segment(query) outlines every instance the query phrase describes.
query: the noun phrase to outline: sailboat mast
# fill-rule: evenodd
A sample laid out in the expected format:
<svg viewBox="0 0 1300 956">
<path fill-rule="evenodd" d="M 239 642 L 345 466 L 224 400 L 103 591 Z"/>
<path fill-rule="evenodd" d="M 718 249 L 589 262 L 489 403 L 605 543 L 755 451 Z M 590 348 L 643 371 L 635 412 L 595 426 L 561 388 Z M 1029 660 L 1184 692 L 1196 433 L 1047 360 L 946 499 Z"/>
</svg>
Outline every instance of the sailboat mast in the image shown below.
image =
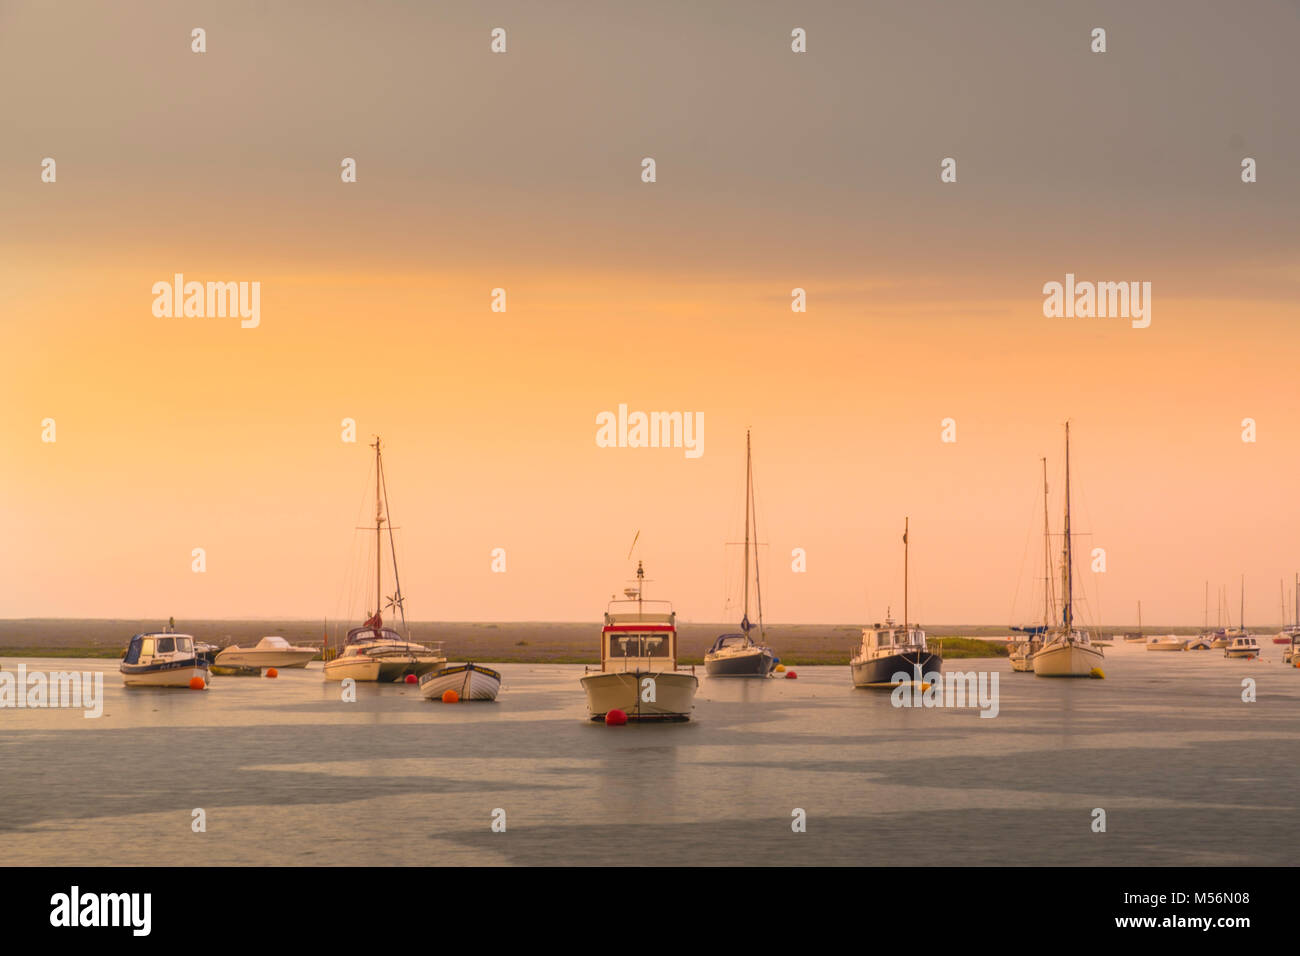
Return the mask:
<svg viewBox="0 0 1300 956">
<path fill-rule="evenodd" d="M 908 625 L 908 552 L 909 548 L 908 533 L 908 527 L 909 519 L 905 516 L 905 529 L 903 540 L 905 547 L 905 565 L 904 569 L 905 573 L 904 584 L 904 632 L 907 633 Z"/>
<path fill-rule="evenodd" d="M 1073 617 L 1072 600 L 1072 549 L 1070 503 L 1070 463 L 1069 440 L 1069 425 L 1068 420 L 1065 424 L 1065 509 L 1064 526 L 1065 548 L 1065 579 L 1064 612 L 1063 621 L 1067 635 L 1072 632 Z"/>
<path fill-rule="evenodd" d="M 381 439 L 377 436 L 373 446 L 376 452 L 376 544 L 375 552 L 376 564 L 376 584 L 375 615 L 379 614 L 382 601 L 382 531 L 383 515 L 381 489 Z"/>
<path fill-rule="evenodd" d="M 751 503 L 750 508 L 751 512 L 754 548 L 754 570 L 755 592 L 758 614 L 758 621 L 760 632 L 760 640 L 764 639 L 765 634 L 761 595 L 761 572 L 758 553 L 759 544 L 758 539 L 755 497 L 752 493 L 752 463 L 747 467 L 750 492 L 749 496 Z M 747 435 L 747 459 L 751 460 L 748 451 L 748 432 Z"/>
<path fill-rule="evenodd" d="M 1241 577 L 1240 596 L 1239 625 L 1240 629 L 1244 632 L 1244 573 Z"/>
<path fill-rule="evenodd" d="M 1044 557 L 1044 617 L 1043 622 L 1045 627 L 1050 626 L 1054 613 L 1052 609 L 1052 583 L 1050 545 L 1050 526 L 1048 508 L 1048 499 L 1049 489 L 1047 475 L 1047 460 L 1045 456 L 1041 459 L 1043 471 Z"/>
<path fill-rule="evenodd" d="M 749 569 L 750 551 L 750 527 L 752 499 L 752 470 L 750 433 L 747 429 L 746 444 L 746 493 L 745 516 L 744 565 L 744 608 L 742 620 L 742 628 L 747 636 L 749 629 L 748 613 L 749 601 L 749 583 L 750 573 Z"/>
<path fill-rule="evenodd" d="M 1205 583 L 1205 588 L 1203 630 L 1208 631 L 1208 578 Z"/>
</svg>

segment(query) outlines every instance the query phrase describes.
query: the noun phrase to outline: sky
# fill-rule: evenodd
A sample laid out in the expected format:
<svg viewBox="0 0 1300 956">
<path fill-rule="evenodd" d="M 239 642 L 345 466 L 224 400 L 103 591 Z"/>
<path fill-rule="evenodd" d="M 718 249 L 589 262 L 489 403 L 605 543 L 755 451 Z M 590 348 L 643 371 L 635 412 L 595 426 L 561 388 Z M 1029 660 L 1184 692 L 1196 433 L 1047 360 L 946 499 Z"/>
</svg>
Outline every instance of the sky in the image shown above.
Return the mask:
<svg viewBox="0 0 1300 956">
<path fill-rule="evenodd" d="M 634 4 L 0 3 L 0 465 L 0 617 L 354 618 L 364 612 L 371 435 L 381 434 L 407 614 L 418 620 L 595 620 L 643 559 L 654 595 L 671 599 L 685 620 L 738 620 L 746 429 L 752 429 L 765 617 L 787 623 L 866 623 L 903 604 L 902 523 L 910 519 L 910 613 L 923 624 L 1031 622 L 1042 551 L 1041 457 L 1048 457 L 1052 530 L 1060 534 L 1064 421 L 1070 420 L 1079 581 L 1097 621 L 1177 625 L 1201 623 L 1205 590 L 1246 587 L 1246 624 L 1276 625 L 1300 564 L 1297 203 L 1300 8 L 1294 3 L 806 3 Z M 1070 273 L 1083 280 L 1151 282 L 1151 320 L 1045 317 L 1043 286 Z M 189 280 L 259 282 L 260 320 L 155 316 L 153 286 L 179 272 Z M 701 413 L 704 449 L 597 447 L 597 414 L 628 409 Z M 507 52 L 490 51 L 492 28 L 506 29 Z M 1242 183 L 1242 158 L 1256 159 L 1258 181 Z M 807 53 L 791 52 L 793 28 L 807 31 Z M 1107 52 L 1091 52 L 1093 28 L 1107 30 Z M 343 158 L 356 159 L 356 183 L 341 182 Z M 956 159 L 957 182 L 940 181 L 944 158 Z M 806 290 L 807 312 L 791 311 L 792 289 Z M 206 52 L 191 52 L 193 28 L 206 30 Z"/>
</svg>

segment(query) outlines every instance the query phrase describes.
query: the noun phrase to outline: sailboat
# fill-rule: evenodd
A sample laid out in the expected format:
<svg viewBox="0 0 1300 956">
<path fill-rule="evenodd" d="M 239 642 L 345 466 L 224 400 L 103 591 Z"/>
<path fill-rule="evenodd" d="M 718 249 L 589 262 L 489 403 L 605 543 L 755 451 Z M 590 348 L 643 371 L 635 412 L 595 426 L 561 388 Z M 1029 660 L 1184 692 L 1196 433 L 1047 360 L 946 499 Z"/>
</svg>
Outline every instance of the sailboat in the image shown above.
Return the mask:
<svg viewBox="0 0 1300 956">
<path fill-rule="evenodd" d="M 1044 610 L 1043 623 L 1039 628 L 1025 629 L 1029 634 L 1028 640 L 1016 644 L 1010 649 L 1009 656 L 1012 672 L 1032 672 L 1032 657 L 1043 645 L 1042 635 L 1050 625 L 1055 615 L 1052 582 L 1050 547 L 1050 528 L 1048 508 L 1047 458 L 1041 458 L 1043 470 L 1044 558 Z"/>
<path fill-rule="evenodd" d="M 381 439 L 377 436 L 371 447 L 375 449 L 376 489 L 375 540 L 375 612 L 359 626 L 349 630 L 340 653 L 334 656 L 327 655 L 324 665 L 324 679 L 332 681 L 343 680 L 393 682 L 411 675 L 418 677 L 442 667 L 447 661 L 434 648 L 410 641 L 397 567 L 392 523 L 388 522 L 389 551 L 392 555 L 395 592 L 383 607 L 382 570 L 383 534 L 388 508 L 382 462 Z M 396 611 L 400 617 L 405 634 L 383 624 L 381 609 Z"/>
<path fill-rule="evenodd" d="M 941 650 L 929 650 L 924 630 L 908 623 L 908 519 L 905 517 L 904 546 L 904 619 L 901 625 L 893 621 L 888 609 L 885 621 L 863 629 L 859 649 L 850 662 L 851 674 L 855 687 L 894 687 L 902 681 L 899 675 L 923 684 L 925 675 L 940 672 L 942 665 Z"/>
<path fill-rule="evenodd" d="M 589 717 L 593 720 L 604 719 L 611 710 L 621 710 L 629 721 L 689 720 L 699 682 L 692 670 L 678 669 L 675 613 L 669 601 L 644 599 L 645 574 L 642 562 L 638 561 L 635 586 L 624 589 L 625 600 L 612 599 L 607 606 L 601 636 L 601 662 L 598 670 L 589 668 L 580 680 L 586 696 Z"/>
<path fill-rule="evenodd" d="M 1094 669 L 1100 666 L 1104 658 L 1102 649 L 1094 645 L 1086 629 L 1075 629 L 1072 587 L 1073 583 L 1073 566 L 1071 522 L 1069 427 L 1068 421 L 1065 425 L 1065 496 L 1063 584 L 1063 611 L 1061 624 L 1047 633 L 1044 645 L 1032 658 L 1035 675 L 1045 677 L 1089 677 Z"/>
<path fill-rule="evenodd" d="M 1137 601 L 1137 619 L 1138 623 L 1136 632 L 1132 632 L 1124 634 L 1124 641 L 1131 643 L 1144 643 L 1146 640 L 1142 633 L 1141 614 L 1141 602 Z"/>
<path fill-rule="evenodd" d="M 1293 645 L 1300 637 L 1300 574 L 1297 574 L 1296 579 L 1295 597 L 1296 607 L 1295 621 L 1289 626 L 1286 622 L 1285 594 L 1282 595 L 1282 629 L 1273 639 L 1274 644 Z"/>
<path fill-rule="evenodd" d="M 771 649 L 763 643 L 763 622 L 757 548 L 756 508 L 753 493 L 752 456 L 750 434 L 747 430 L 746 443 L 746 493 L 744 547 L 744 608 L 739 633 L 721 634 L 704 657 L 706 675 L 712 677 L 769 677 L 777 660 Z M 753 626 L 748 618 L 749 602 L 751 540 L 751 525 L 753 529 L 753 548 L 755 587 L 758 615 L 759 642 L 755 642 L 749 634 Z"/>
</svg>

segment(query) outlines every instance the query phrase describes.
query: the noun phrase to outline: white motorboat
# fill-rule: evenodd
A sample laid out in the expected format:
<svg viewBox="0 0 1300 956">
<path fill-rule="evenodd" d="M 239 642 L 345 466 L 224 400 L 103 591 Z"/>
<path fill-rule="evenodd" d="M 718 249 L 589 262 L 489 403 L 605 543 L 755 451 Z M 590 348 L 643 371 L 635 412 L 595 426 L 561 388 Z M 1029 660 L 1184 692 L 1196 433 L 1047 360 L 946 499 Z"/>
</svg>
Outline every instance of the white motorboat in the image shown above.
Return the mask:
<svg viewBox="0 0 1300 956">
<path fill-rule="evenodd" d="M 752 457 L 749 431 L 746 433 L 746 501 L 745 506 L 743 610 L 739 633 L 721 634 L 704 658 L 706 675 L 710 677 L 769 677 L 777 663 L 775 655 L 763 640 L 763 618 L 757 549 L 756 506 L 753 493 Z M 753 529 L 753 563 L 755 590 L 757 602 L 759 641 L 754 641 L 750 633 L 753 626 L 748 618 L 750 585 L 751 525 Z"/>
<path fill-rule="evenodd" d="M 180 687 L 188 688 L 195 677 L 207 684 L 210 675 L 209 666 L 197 653 L 193 636 L 186 634 L 179 634 L 168 631 L 137 634 L 132 637 L 119 669 L 127 686 Z"/>
<path fill-rule="evenodd" d="M 1234 637 L 1224 650 L 1224 658 L 1249 658 L 1258 657 L 1260 653 L 1260 647 L 1256 638 L 1252 635 Z"/>
<path fill-rule="evenodd" d="M 608 605 L 601 634 L 601 661 L 598 671 L 589 667 L 581 679 L 590 720 L 602 720 L 612 710 L 622 711 L 630 721 L 673 720 L 682 721 L 690 719 L 699 682 L 692 667 L 689 671 L 678 667 L 675 614 L 669 601 L 643 599 L 644 568 L 638 560 L 636 586 L 625 589 L 626 600 L 611 600 Z"/>
<path fill-rule="evenodd" d="M 928 676 L 942 672 L 942 652 L 929 648 L 924 630 L 908 623 L 908 587 L 909 519 L 905 517 L 904 546 L 904 622 L 900 625 L 893 621 L 887 607 L 886 621 L 862 629 L 860 646 L 850 661 L 851 678 L 856 688 L 890 688 L 902 683 L 913 683 L 924 686 Z"/>
<path fill-rule="evenodd" d="M 493 701 L 497 698 L 501 684 L 501 673 L 473 662 L 448 666 L 427 673 L 420 678 L 419 685 L 422 696 L 427 699 L 440 699 L 448 691 L 454 691 L 460 701 L 482 700 Z"/>
<path fill-rule="evenodd" d="M 1065 502 L 1063 564 L 1063 611 L 1061 624 L 1046 633 L 1043 647 L 1033 657 L 1034 672 L 1038 677 L 1091 677 L 1104 661 L 1104 653 L 1100 647 L 1095 646 L 1088 631 L 1075 627 L 1073 600 L 1073 566 L 1071 522 L 1069 427 L 1068 421 L 1065 425 Z"/>
<path fill-rule="evenodd" d="M 279 669 L 304 668 L 318 653 L 316 648 L 290 645 L 282 636 L 264 636 L 252 648 L 242 648 L 238 645 L 230 645 L 218 651 L 213 662 L 216 666 L 232 668 L 275 668 Z"/>
<path fill-rule="evenodd" d="M 1150 637 L 1146 643 L 1146 651 L 1184 651 L 1188 649 L 1188 639 L 1174 635 Z"/>
<path fill-rule="evenodd" d="M 343 680 L 389 682 L 401 680 L 413 675 L 417 678 L 446 664 L 446 658 L 440 655 L 440 645 L 429 646 L 411 641 L 406 624 L 403 596 L 400 585 L 391 524 L 385 516 L 388 509 L 384 479 L 380 437 L 371 445 L 375 450 L 376 495 L 375 534 L 375 611 L 363 624 L 348 631 L 343 646 L 336 655 L 329 647 L 324 648 L 323 678 L 334 682 Z M 395 593 L 384 602 L 382 584 L 383 530 L 388 521 L 388 544 L 392 559 Z M 394 628 L 384 626 L 380 608 L 382 602 L 386 609 L 396 611 L 408 633 L 404 635 Z"/>
</svg>

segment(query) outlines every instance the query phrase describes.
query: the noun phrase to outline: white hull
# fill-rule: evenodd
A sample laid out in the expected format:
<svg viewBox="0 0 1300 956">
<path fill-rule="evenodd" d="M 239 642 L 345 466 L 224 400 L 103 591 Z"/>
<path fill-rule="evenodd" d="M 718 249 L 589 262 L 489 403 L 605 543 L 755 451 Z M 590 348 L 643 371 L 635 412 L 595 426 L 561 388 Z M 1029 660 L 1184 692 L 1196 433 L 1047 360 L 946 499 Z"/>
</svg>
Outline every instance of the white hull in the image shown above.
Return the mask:
<svg viewBox="0 0 1300 956">
<path fill-rule="evenodd" d="M 1050 677 L 1089 677 L 1092 669 L 1101 667 L 1104 661 L 1103 652 L 1089 645 L 1077 642 L 1069 643 L 1054 643 L 1046 645 L 1032 657 L 1033 670 L 1037 676 Z"/>
<path fill-rule="evenodd" d="M 482 668 L 460 667 L 444 668 L 444 669 L 422 680 L 420 687 L 421 694 L 427 699 L 440 699 L 447 690 L 455 691 L 461 701 L 479 700 L 484 701 L 493 701 L 497 698 L 502 680 L 497 672 Z"/>
<path fill-rule="evenodd" d="M 315 649 L 296 651 L 260 651 L 254 648 L 235 648 L 225 648 L 217 654 L 213 662 L 216 666 L 236 668 L 275 668 L 279 669 L 298 668 L 305 668 L 310 660 L 317 655 Z"/>
<path fill-rule="evenodd" d="M 193 677 L 200 677 L 207 685 L 209 678 L 208 668 L 201 666 L 190 666 L 158 671 L 153 671 L 137 674 L 123 674 L 125 686 L 170 687 L 188 688 Z"/>
<path fill-rule="evenodd" d="M 1187 641 L 1163 641 L 1155 643 L 1149 643 L 1145 646 L 1147 651 L 1183 651 L 1187 650 Z"/>
<path fill-rule="evenodd" d="M 359 656 L 345 657 L 324 662 L 324 679 L 328 681 L 341 681 L 349 678 L 355 681 L 362 681 L 371 682 L 379 680 L 380 670 L 380 661 Z"/>
<path fill-rule="evenodd" d="M 669 719 L 688 720 L 694 708 L 694 701 L 699 682 L 695 675 L 679 672 L 630 671 L 590 674 L 580 679 L 586 695 L 588 712 L 592 719 L 601 719 L 611 710 L 618 709 L 627 714 L 629 720 Z M 654 701 L 643 701 L 643 680 L 654 678 Z"/>
</svg>

